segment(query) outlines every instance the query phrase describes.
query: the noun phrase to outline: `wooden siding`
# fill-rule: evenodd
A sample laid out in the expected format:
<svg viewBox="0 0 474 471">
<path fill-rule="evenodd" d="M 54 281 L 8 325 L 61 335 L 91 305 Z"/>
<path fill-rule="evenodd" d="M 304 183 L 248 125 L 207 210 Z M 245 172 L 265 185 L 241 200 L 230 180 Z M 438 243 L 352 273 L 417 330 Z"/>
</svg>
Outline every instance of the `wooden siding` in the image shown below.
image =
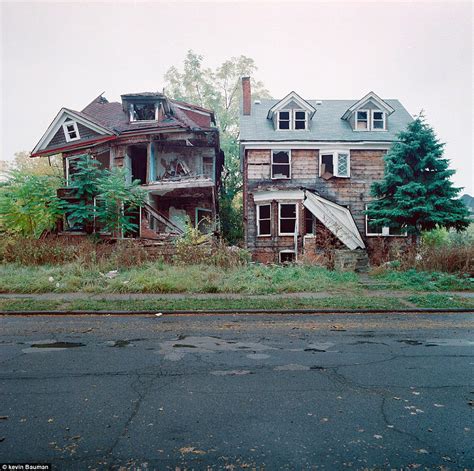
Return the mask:
<svg viewBox="0 0 474 471">
<path fill-rule="evenodd" d="M 367 150 L 351 149 L 350 154 L 350 164 L 351 174 L 350 178 L 333 178 L 326 180 L 319 177 L 319 149 L 310 150 L 293 149 L 291 153 L 292 169 L 291 167 L 292 178 L 287 180 L 271 180 L 271 150 L 246 150 L 244 165 L 244 220 L 246 224 L 246 238 L 247 246 L 253 253 L 255 259 L 264 262 L 278 262 L 278 251 L 286 249 L 291 249 L 294 245 L 293 237 L 284 237 L 278 236 L 278 206 L 275 201 L 272 205 L 272 235 L 268 237 L 257 237 L 256 226 L 256 209 L 252 193 L 271 190 L 294 190 L 304 188 L 315 192 L 327 199 L 350 209 L 360 233 L 365 241 L 369 238 L 365 237 L 365 205 L 371 201 L 370 190 L 372 183 L 383 179 L 384 167 L 383 157 L 386 150 Z M 300 204 L 300 232 L 298 238 L 298 250 L 302 250 L 303 244 L 303 232 L 304 212 Z"/>
<path fill-rule="evenodd" d="M 101 136 L 102 135 L 85 126 L 80 123 L 77 123 L 80 139 L 78 140 L 67 142 L 65 136 L 64 131 L 62 125 L 58 130 L 49 143 L 45 150 L 51 149 L 52 148 L 61 147 L 78 143 L 82 141 L 93 139 Z"/>
</svg>

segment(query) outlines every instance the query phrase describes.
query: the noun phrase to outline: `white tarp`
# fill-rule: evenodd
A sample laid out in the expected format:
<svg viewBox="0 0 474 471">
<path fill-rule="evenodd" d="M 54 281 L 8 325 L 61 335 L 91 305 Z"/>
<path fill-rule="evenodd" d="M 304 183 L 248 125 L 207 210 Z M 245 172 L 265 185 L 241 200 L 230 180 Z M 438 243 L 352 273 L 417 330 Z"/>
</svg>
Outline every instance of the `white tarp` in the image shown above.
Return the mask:
<svg viewBox="0 0 474 471">
<path fill-rule="evenodd" d="M 304 206 L 316 217 L 338 238 L 351 250 L 358 248 L 364 249 L 365 246 L 350 211 L 346 208 L 330 201 L 306 190 L 305 193 L 305 198 L 303 202 Z"/>
</svg>

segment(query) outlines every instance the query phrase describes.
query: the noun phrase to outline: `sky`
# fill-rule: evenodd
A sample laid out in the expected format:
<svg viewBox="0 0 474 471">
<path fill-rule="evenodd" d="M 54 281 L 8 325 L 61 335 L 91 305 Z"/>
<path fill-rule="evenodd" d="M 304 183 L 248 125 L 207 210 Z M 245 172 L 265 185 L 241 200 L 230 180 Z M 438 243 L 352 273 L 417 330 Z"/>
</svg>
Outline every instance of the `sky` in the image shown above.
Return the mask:
<svg viewBox="0 0 474 471">
<path fill-rule="evenodd" d="M 187 50 L 191 49 L 204 56 L 206 66 L 215 67 L 231 57 L 243 55 L 253 58 L 258 66 L 257 79 L 262 80 L 274 98 L 281 98 L 293 89 L 305 99 L 359 99 L 371 90 L 386 99 L 398 98 L 412 115 L 423 110 L 428 122 L 446 145 L 445 154 L 456 171 L 453 181 L 467 193 L 474 194 L 472 97 L 473 93 L 473 55 L 472 26 L 473 12 L 471 2 L 379 2 L 249 2 L 110 2 L 4 2 L 0 4 L 1 28 L 1 118 L 0 123 L 1 159 L 11 159 L 16 151 L 31 151 L 62 106 L 80 110 L 103 91 L 109 101 L 118 101 L 123 93 L 163 90 L 165 72 L 172 66 L 181 67 Z"/>
</svg>

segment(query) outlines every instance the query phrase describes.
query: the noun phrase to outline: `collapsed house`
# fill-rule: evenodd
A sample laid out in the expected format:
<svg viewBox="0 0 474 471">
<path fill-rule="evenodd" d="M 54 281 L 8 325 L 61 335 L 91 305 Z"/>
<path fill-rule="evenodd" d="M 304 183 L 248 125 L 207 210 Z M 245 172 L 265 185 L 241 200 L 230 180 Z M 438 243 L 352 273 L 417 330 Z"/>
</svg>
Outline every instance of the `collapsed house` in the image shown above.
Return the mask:
<svg viewBox="0 0 474 471">
<path fill-rule="evenodd" d="M 383 100 L 372 91 L 359 100 L 305 100 L 293 91 L 281 100 L 265 99 L 252 101 L 250 79 L 246 76 L 242 81 L 242 102 L 240 120 L 240 145 L 243 176 L 244 227 L 247 248 L 252 252 L 254 260 L 266 263 L 290 262 L 300 259 L 313 260 L 326 249 L 339 249 L 349 262 L 367 264 L 367 250 L 373 247 L 375 239 L 383 239 L 387 244 L 406 236 L 402 228 L 381 227 L 366 217 L 365 211 L 372 198 L 370 192 L 372 183 L 381 180 L 384 174 L 384 156 L 398 135 L 413 119 L 398 100 Z"/>
<path fill-rule="evenodd" d="M 32 157 L 62 154 L 66 187 L 57 191 L 60 198 L 75 199 L 73 188 L 75 161 L 85 153 L 98 161 L 101 168 L 123 167 L 127 169 L 126 176 L 131 180 L 139 180 L 147 195 L 146 204 L 132 215 L 138 229 L 131 234 L 121 234 L 128 237 L 157 238 L 163 234 L 182 234 L 187 221 L 205 233 L 217 230 L 218 218 L 218 196 L 224 159 L 224 155 L 220 148 L 219 134 L 212 111 L 195 105 L 171 99 L 160 93 L 145 92 L 121 95 L 122 102 L 109 102 L 101 95 L 96 98 L 81 111 L 62 108 L 32 152 Z M 86 228 L 72 225 L 66 215 L 59 225 L 59 232 L 63 234 L 83 234 Z M 100 232 L 100 227 L 94 227 L 95 231 Z"/>
</svg>

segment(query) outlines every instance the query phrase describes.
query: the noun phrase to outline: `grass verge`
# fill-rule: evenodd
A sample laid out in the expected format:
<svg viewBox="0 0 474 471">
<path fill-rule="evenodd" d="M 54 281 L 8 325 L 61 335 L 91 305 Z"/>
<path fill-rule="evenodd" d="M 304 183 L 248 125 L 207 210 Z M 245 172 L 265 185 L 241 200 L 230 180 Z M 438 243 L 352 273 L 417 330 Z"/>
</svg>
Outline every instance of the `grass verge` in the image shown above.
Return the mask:
<svg viewBox="0 0 474 471">
<path fill-rule="evenodd" d="M 366 296 L 360 296 L 355 298 L 331 296 L 324 298 L 309 298 L 297 299 L 293 298 L 281 299 L 257 299 L 253 298 L 223 299 L 195 299 L 191 298 L 117 301 L 101 300 L 44 301 L 40 301 L 20 299 L 0 299 L 0 309 L 5 311 L 20 310 L 32 311 L 62 309 L 66 310 L 96 310 L 100 311 L 115 310 L 149 310 L 158 312 L 162 311 L 185 310 L 244 309 L 371 309 L 384 309 L 393 310 L 406 309 L 406 304 L 402 303 L 404 298 L 386 297 L 375 298 Z M 428 295 L 426 296 L 413 296 L 405 298 L 417 307 L 430 308 L 450 308 L 461 307 L 474 308 L 474 299 L 446 298 L 440 295 Z"/>
</svg>

